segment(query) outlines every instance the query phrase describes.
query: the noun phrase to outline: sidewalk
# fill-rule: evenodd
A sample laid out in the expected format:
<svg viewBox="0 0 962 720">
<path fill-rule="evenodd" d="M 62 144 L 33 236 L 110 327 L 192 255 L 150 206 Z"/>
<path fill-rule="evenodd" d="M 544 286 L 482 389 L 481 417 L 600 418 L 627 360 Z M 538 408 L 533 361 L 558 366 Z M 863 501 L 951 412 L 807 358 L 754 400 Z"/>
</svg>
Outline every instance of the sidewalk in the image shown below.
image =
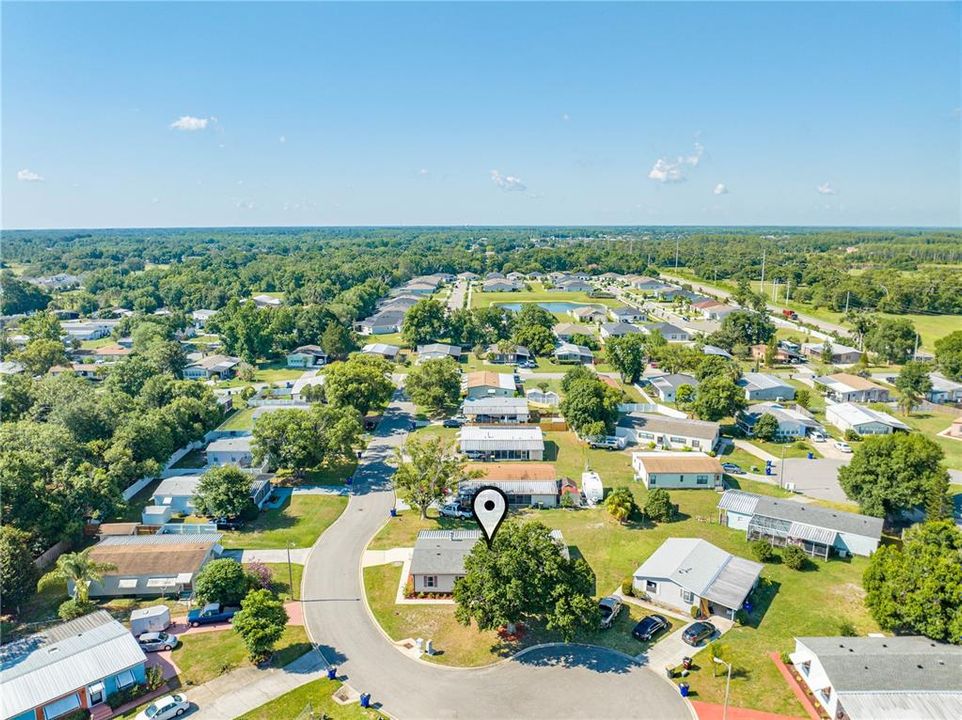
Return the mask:
<svg viewBox="0 0 962 720">
<path fill-rule="evenodd" d="M 691 704 L 700 720 L 721 720 L 726 717 L 730 720 L 798 720 L 789 716 L 782 715 L 761 711 L 729 706 L 726 713 L 723 705 L 692 700 Z"/>
<path fill-rule="evenodd" d="M 234 559 L 243 563 L 257 562 L 268 563 L 286 563 L 288 559 L 288 549 L 263 549 L 247 550 L 229 549 L 224 551 L 223 556 Z M 291 548 L 290 553 L 290 559 L 292 563 L 301 564 L 305 563 L 311 548 Z"/>
</svg>

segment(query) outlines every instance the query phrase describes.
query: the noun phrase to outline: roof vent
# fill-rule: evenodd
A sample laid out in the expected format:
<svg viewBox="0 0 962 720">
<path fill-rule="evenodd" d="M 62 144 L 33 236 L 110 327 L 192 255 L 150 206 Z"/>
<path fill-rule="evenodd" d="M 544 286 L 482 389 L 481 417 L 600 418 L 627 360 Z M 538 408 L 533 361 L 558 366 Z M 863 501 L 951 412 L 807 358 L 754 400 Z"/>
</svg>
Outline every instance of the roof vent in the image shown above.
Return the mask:
<svg viewBox="0 0 962 720">
<path fill-rule="evenodd" d="M 923 666 L 920 663 L 919 665 L 918 663 L 917 668 L 921 670 L 922 668 L 923 670 Z"/>
</svg>

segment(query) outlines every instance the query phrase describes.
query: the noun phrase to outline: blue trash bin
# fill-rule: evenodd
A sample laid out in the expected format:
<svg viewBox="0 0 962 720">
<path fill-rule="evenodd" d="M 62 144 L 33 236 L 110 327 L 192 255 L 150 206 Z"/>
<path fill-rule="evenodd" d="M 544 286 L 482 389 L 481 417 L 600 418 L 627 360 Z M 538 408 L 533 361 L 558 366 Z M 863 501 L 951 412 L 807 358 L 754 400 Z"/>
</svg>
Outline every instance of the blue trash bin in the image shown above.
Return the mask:
<svg viewBox="0 0 962 720">
<path fill-rule="evenodd" d="M 679 690 L 682 697 L 688 697 L 689 693 L 689 684 L 684 682 L 679 684 Z"/>
<path fill-rule="evenodd" d="M 327 671 L 327 678 L 330 680 L 336 680 L 337 676 L 337 667 L 329 667 Z"/>
<path fill-rule="evenodd" d="M 814 459 L 814 453 L 812 452 L 808 452 L 807 454 L 807 458 L 811 460 L 812 459 Z"/>
<path fill-rule="evenodd" d="M 766 465 L 765 470 L 765 476 L 769 476 L 773 475 L 773 469 L 770 465 Z"/>
<path fill-rule="evenodd" d="M 369 708 L 370 704 L 370 697 L 371 697 L 369 693 L 362 693 L 360 696 L 360 706 L 363 708 Z"/>
<path fill-rule="evenodd" d="M 390 516 L 393 518 L 397 517 L 397 509 L 392 507 L 390 510 Z"/>
</svg>

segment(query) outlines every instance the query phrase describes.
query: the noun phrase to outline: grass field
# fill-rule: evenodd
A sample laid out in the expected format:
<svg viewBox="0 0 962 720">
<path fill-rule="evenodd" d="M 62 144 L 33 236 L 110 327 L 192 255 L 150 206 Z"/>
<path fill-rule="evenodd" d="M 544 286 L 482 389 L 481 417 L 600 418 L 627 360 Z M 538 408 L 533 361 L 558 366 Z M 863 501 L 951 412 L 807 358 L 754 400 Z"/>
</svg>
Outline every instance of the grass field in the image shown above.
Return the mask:
<svg viewBox="0 0 962 720">
<path fill-rule="evenodd" d="M 573 303 L 612 306 L 617 306 L 621 304 L 618 300 L 611 298 L 594 298 L 583 292 L 565 292 L 554 290 L 546 290 L 542 284 L 537 282 L 529 282 L 531 289 L 517 292 L 496 292 L 486 293 L 480 290 L 480 284 L 472 291 L 471 300 L 471 307 L 485 307 L 493 304 L 537 302 L 569 302 Z M 568 316 L 559 314 L 559 318 L 567 317 L 570 321 L 574 320 Z"/>
<path fill-rule="evenodd" d="M 292 562 L 290 566 L 290 571 L 287 563 L 264 563 L 265 566 L 271 570 L 273 576 L 272 589 L 282 601 L 295 600 L 299 599 L 301 583 L 304 568 L 300 564 Z M 293 575 L 293 586 L 291 584 L 290 575 Z M 291 587 L 294 588 L 294 593 L 291 592 Z"/>
<path fill-rule="evenodd" d="M 298 548 L 310 547 L 325 529 L 331 525 L 343 511 L 348 501 L 346 497 L 330 495 L 314 495 L 298 494 L 280 508 L 262 511 L 256 520 L 240 531 L 227 531 L 223 533 L 222 546 L 229 549 L 269 549 L 286 548 L 289 542 Z"/>
<path fill-rule="evenodd" d="M 326 718 L 330 720 L 373 720 L 382 716 L 375 709 L 362 709 L 358 703 L 343 705 L 332 699 L 332 695 L 341 687 L 342 682 L 323 679 L 317 679 L 309 682 L 239 717 L 238 720 L 291 720 L 300 717 Z M 308 708 L 314 714 L 310 715 L 301 715 Z"/>
<path fill-rule="evenodd" d="M 962 470 L 962 441 L 938 436 L 938 433 L 948 428 L 954 416 L 948 411 L 916 411 L 908 416 L 898 413 L 897 417 L 915 429 L 924 433 L 938 444 L 945 454 L 945 465 L 950 468 Z"/>
<path fill-rule="evenodd" d="M 253 416 L 255 408 L 247 407 L 236 411 L 224 420 L 218 428 L 220 430 L 251 430 L 254 424 Z"/>
<path fill-rule="evenodd" d="M 200 468 L 206 466 L 206 457 L 205 452 L 201 449 L 193 449 L 185 455 L 171 467 L 175 469 L 196 468 Z"/>
<path fill-rule="evenodd" d="M 232 630 L 185 635 L 176 649 L 172 650 L 172 659 L 180 670 L 179 680 L 183 686 L 199 685 L 232 670 L 250 665 L 244 643 L 240 636 Z M 276 668 L 282 667 L 309 651 L 312 647 L 303 626 L 288 626 L 276 647 L 269 667 Z"/>
</svg>

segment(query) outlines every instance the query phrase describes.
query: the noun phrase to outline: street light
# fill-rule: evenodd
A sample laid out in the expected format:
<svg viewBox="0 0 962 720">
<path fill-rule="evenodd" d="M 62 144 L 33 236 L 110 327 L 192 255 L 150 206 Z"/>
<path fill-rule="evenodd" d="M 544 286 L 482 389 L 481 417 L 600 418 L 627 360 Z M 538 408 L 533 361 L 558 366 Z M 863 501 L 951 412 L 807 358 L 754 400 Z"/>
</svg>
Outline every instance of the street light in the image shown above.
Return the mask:
<svg viewBox="0 0 962 720">
<path fill-rule="evenodd" d="M 726 690 L 723 711 L 723 716 L 722 720 L 727 720 L 727 710 L 729 699 L 730 682 L 732 670 L 732 664 L 725 661 L 718 657 L 712 657 L 712 661 L 721 665 L 727 666 L 727 673 Z"/>
</svg>

